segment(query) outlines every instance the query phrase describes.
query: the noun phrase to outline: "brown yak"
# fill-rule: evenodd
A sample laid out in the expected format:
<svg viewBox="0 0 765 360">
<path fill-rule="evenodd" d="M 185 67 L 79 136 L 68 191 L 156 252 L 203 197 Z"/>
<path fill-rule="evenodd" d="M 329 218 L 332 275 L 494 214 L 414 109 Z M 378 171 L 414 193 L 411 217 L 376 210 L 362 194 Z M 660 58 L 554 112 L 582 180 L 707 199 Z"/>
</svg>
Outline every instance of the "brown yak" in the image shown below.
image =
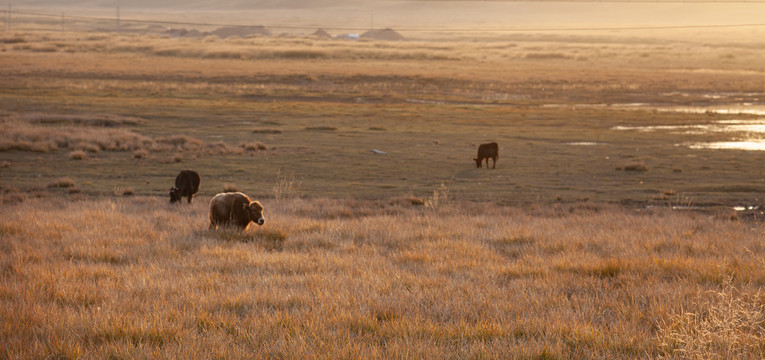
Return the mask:
<svg viewBox="0 0 765 360">
<path fill-rule="evenodd" d="M 243 230 L 247 228 L 250 222 L 254 222 L 259 225 L 263 225 L 265 221 L 263 214 L 263 207 L 259 201 L 251 201 L 248 196 L 240 192 L 234 192 L 232 193 L 219 193 L 210 201 L 210 229 L 216 229 L 220 226 L 236 226 Z"/>
<path fill-rule="evenodd" d="M 472 159 L 476 162 L 477 169 L 482 167 L 483 159 L 486 159 L 487 169 L 489 168 L 489 159 L 493 159 L 494 161 L 492 169 L 496 167 L 496 163 L 498 156 L 498 145 L 495 141 L 491 143 L 488 143 L 479 145 L 478 150 L 477 158 Z"/>
<path fill-rule="evenodd" d="M 190 170 L 182 170 L 177 176 L 175 180 L 175 187 L 170 189 L 170 202 L 173 203 L 182 199 L 182 197 L 187 197 L 188 204 L 190 203 L 194 195 L 198 192 L 200 184 L 200 176 L 196 171 Z"/>
</svg>

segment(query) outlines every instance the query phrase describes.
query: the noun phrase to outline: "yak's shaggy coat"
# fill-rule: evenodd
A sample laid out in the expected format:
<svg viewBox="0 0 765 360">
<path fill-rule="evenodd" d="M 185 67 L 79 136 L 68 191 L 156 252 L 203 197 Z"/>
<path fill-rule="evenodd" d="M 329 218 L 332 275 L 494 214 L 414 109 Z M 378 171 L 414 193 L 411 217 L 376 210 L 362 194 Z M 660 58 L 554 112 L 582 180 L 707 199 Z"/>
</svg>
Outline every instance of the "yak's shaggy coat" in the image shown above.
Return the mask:
<svg viewBox="0 0 765 360">
<path fill-rule="evenodd" d="M 210 201 L 210 229 L 216 229 L 220 226 L 236 226 L 243 230 L 247 228 L 250 222 L 254 222 L 261 226 L 265 221 L 263 214 L 263 207 L 259 201 L 251 201 L 248 196 L 240 192 L 232 193 L 219 193 Z"/>
</svg>

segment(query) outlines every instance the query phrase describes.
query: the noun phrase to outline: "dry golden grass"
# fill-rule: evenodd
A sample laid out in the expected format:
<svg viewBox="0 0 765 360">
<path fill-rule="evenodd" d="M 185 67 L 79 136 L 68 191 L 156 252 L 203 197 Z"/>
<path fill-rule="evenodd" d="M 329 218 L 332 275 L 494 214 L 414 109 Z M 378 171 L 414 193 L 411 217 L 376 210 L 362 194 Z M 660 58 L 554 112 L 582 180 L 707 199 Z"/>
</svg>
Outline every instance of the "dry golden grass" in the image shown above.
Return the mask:
<svg viewBox="0 0 765 360">
<path fill-rule="evenodd" d="M 61 178 L 56 179 L 48 184 L 49 189 L 50 188 L 63 188 L 74 187 L 75 185 L 75 181 L 68 177 L 63 177 Z"/>
<path fill-rule="evenodd" d="M 747 117 L 742 114 L 672 114 L 598 107 L 614 103 L 715 104 L 717 94 L 756 103 L 762 92 L 762 41 L 736 37 L 661 39 L 561 34 L 515 34 L 487 41 L 340 42 L 309 39 L 173 39 L 150 35 L 27 32 L 0 36 L 3 118 L 0 124 L 0 214 L 0 358 L 540 358 L 763 358 L 764 227 L 756 217 L 732 222 L 730 213 L 677 213 L 668 208 L 696 203 L 755 204 L 761 190 L 761 153 L 700 152 L 675 146 L 675 134 L 636 134 L 609 130 L 616 125 L 703 123 Z M 243 231 L 208 231 L 207 200 L 221 189 L 246 191 L 265 203 L 266 224 Z M 169 206 L 165 196 L 179 162 L 203 172 L 203 188 L 192 205 Z M 477 172 L 470 160 L 477 142 L 494 137 L 504 146 L 498 170 Z M 586 199 L 663 204 L 665 209 L 591 204 Z M 86 163 L 70 161 L 48 166 L 74 152 L 88 155 Z M 604 142 L 605 147 L 571 147 L 570 142 Z M 528 204 L 528 208 L 501 207 L 496 203 Z M 372 155 L 369 149 L 386 149 L 389 156 Z"/>
<path fill-rule="evenodd" d="M 215 154 L 242 154 L 246 152 L 267 150 L 267 146 L 261 142 L 242 143 L 238 146 L 231 146 L 222 141 L 206 143 L 189 135 L 172 135 L 153 138 L 142 135 L 131 129 L 112 129 L 116 126 L 141 124 L 136 120 L 126 120 L 116 116 L 97 115 L 93 116 L 78 116 L 27 114 L 4 113 L 5 120 L 0 121 L 0 151 L 28 151 L 46 153 L 70 148 L 69 159 L 82 160 L 86 158 L 86 152 L 95 153 L 102 151 L 131 151 L 135 159 L 146 159 L 150 152 L 165 152 L 170 151 Z M 28 119 L 23 122 L 18 119 Z"/>
<path fill-rule="evenodd" d="M 87 155 L 86 155 L 85 151 L 80 150 L 76 150 L 69 153 L 68 158 L 74 160 L 81 160 L 86 159 Z"/>
<path fill-rule="evenodd" d="M 696 312 L 684 311 L 675 315 L 661 327 L 659 338 L 663 341 L 660 345 L 664 350 L 663 357 L 670 358 L 701 359 L 718 358 L 724 359 L 765 358 L 765 308 L 762 291 L 743 293 L 733 286 L 729 277 L 720 290 L 702 294 L 692 305 Z"/>
<path fill-rule="evenodd" d="M 141 135 L 129 130 L 119 129 L 109 129 L 68 126 L 58 126 L 52 127 L 36 125 L 30 123 L 11 120 L 7 120 L 0 123 L 0 151 L 19 150 L 26 150 L 42 152 L 54 151 L 61 148 L 69 148 L 75 150 L 89 150 L 132 151 L 145 148 L 150 148 L 154 142 L 151 138 Z"/>
<path fill-rule="evenodd" d="M 763 225 L 660 209 L 639 211 L 610 206 L 566 206 L 520 209 L 481 203 L 454 203 L 431 210 L 403 198 L 375 201 L 282 199 L 274 202 L 264 201 L 267 223 L 244 231 L 208 231 L 207 205 L 203 200 L 181 207 L 168 205 L 164 199 L 137 197 L 73 201 L 53 197 L 3 206 L 0 227 L 0 356 L 6 358 L 381 358 L 608 358 L 612 359 L 721 357 L 755 359 L 763 356 L 763 296 L 758 290 L 765 281 Z"/>
</svg>

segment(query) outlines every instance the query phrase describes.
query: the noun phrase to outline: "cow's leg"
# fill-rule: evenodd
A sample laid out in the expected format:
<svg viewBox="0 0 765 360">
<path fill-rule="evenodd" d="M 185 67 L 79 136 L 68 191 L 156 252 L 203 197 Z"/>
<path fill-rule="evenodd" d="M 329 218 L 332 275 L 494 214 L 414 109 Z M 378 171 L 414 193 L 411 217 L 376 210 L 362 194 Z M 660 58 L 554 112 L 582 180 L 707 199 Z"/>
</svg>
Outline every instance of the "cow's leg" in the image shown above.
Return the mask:
<svg viewBox="0 0 765 360">
<path fill-rule="evenodd" d="M 191 195 L 188 195 L 187 200 L 188 198 L 188 202 L 190 205 L 192 198 L 193 194 L 189 194 Z"/>
<path fill-rule="evenodd" d="M 495 169 L 496 165 L 497 158 L 495 156 L 493 159 L 493 167 L 491 168 Z"/>
</svg>

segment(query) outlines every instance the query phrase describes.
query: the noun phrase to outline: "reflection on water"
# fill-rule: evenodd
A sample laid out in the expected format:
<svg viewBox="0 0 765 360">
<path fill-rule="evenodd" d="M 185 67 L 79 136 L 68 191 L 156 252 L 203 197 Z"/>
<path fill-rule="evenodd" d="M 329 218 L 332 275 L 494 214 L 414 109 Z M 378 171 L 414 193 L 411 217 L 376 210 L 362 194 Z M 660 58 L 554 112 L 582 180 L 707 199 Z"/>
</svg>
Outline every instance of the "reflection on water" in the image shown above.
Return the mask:
<svg viewBox="0 0 765 360">
<path fill-rule="evenodd" d="M 726 120 L 720 121 L 710 124 L 688 125 L 670 125 L 648 126 L 615 126 L 612 130 L 629 130 L 645 132 L 662 131 L 672 131 L 679 133 L 695 135 L 713 133 L 735 133 L 739 132 L 748 133 L 765 133 L 765 119 L 759 120 Z"/>
<path fill-rule="evenodd" d="M 591 146 L 604 145 L 604 143 L 594 142 L 570 142 L 566 144 L 568 145 L 575 146 Z"/>
<path fill-rule="evenodd" d="M 761 207 L 757 206 L 735 206 L 732 208 L 736 211 L 750 211 L 757 210 Z"/>
<path fill-rule="evenodd" d="M 714 133 L 725 133 L 730 134 L 730 139 L 726 141 L 712 142 L 689 142 L 680 144 L 680 146 L 687 146 L 693 149 L 725 149 L 734 150 L 765 151 L 765 119 L 759 119 L 755 120 L 725 120 L 707 124 L 681 125 L 637 126 L 616 126 L 611 130 L 626 131 L 653 132 L 662 131 L 684 135 L 702 135 Z"/>
<path fill-rule="evenodd" d="M 737 114 L 756 115 L 765 115 L 765 106 L 742 104 L 738 104 L 734 106 L 715 106 L 693 107 L 686 107 L 682 106 L 678 107 L 658 107 L 648 106 L 652 109 L 662 112 L 700 113 L 701 114 L 708 113 L 733 115 Z"/>
<path fill-rule="evenodd" d="M 699 143 L 695 143 L 687 144 L 690 148 L 695 149 L 711 149 L 734 150 L 762 151 L 765 151 L 765 140 L 760 140 L 758 141 L 737 141 L 721 142 Z"/>
</svg>

